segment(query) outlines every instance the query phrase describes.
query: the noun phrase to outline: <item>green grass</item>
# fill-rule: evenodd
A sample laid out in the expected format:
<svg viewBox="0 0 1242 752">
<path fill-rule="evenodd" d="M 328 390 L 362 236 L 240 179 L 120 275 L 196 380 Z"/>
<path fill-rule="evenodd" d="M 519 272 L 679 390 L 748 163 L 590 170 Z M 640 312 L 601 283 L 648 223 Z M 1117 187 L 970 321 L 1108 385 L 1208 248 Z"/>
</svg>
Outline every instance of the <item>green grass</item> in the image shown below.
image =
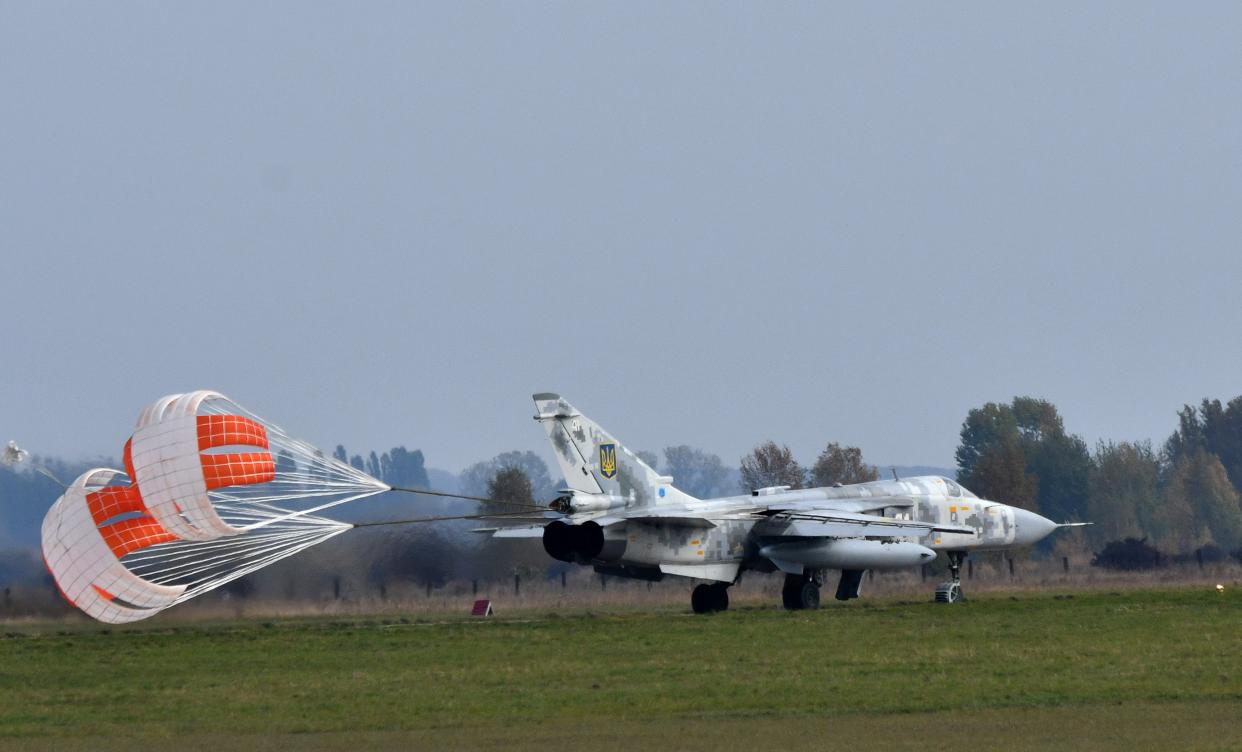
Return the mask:
<svg viewBox="0 0 1242 752">
<path fill-rule="evenodd" d="M 745 748 L 777 741 L 786 748 L 815 748 L 834 742 L 890 747 L 937 738 L 963 745 L 966 731 L 1001 746 L 1128 747 L 1150 743 L 1210 749 L 1242 748 L 1242 593 L 1198 589 L 980 598 L 958 607 L 921 603 L 856 603 L 809 613 L 750 608 L 702 618 L 673 610 L 618 615 L 529 613 L 524 618 L 420 623 L 293 621 L 120 629 L 11 626 L 0 644 L 0 746 L 35 749 L 157 746 L 175 737 L 180 748 L 492 747 L 510 749 L 591 744 L 600 749 L 632 746 Z"/>
</svg>

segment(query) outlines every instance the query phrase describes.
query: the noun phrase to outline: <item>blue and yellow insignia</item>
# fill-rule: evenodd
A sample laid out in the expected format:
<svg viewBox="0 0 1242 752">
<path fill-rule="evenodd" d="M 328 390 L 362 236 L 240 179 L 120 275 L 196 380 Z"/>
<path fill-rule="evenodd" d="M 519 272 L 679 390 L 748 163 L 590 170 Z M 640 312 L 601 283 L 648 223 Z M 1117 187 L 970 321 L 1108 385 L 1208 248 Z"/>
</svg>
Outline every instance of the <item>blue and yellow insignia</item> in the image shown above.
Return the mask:
<svg viewBox="0 0 1242 752">
<path fill-rule="evenodd" d="M 617 470 L 616 447 L 615 443 L 599 444 L 600 468 L 603 478 L 610 479 L 616 476 Z"/>
</svg>

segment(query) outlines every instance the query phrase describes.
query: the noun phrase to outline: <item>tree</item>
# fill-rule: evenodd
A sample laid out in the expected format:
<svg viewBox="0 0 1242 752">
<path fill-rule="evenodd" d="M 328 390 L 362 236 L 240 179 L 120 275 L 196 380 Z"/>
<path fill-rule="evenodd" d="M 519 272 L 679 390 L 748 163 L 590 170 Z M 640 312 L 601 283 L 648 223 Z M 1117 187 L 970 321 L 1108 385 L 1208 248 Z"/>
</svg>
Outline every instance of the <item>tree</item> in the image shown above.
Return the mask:
<svg viewBox="0 0 1242 752">
<path fill-rule="evenodd" d="M 380 463 L 383 474 L 381 479 L 390 484 L 406 488 L 429 488 L 430 484 L 425 467 L 425 459 L 421 450 L 409 451 L 405 446 L 397 446 L 385 453 L 381 458 Z"/>
<path fill-rule="evenodd" d="M 861 449 L 850 446 L 843 447 L 836 442 L 832 442 L 822 451 L 811 469 L 812 484 L 817 487 L 831 486 L 837 484 L 847 485 L 878 480 L 879 476 L 877 467 L 864 463 Z"/>
<path fill-rule="evenodd" d="M 1159 461 L 1148 442 L 1132 443 L 1099 442 L 1096 449 L 1090 474 L 1086 519 L 1094 523 L 1085 530 L 1095 546 L 1127 538 L 1138 539 L 1155 533 L 1154 526 L 1161 502 L 1159 485 L 1160 469 Z"/>
<path fill-rule="evenodd" d="M 335 449 L 332 455 L 335 459 L 343 463 L 347 462 L 348 453 L 342 444 L 338 444 Z"/>
<path fill-rule="evenodd" d="M 1039 480 L 1036 476 L 1026 471 L 1025 455 L 1017 437 L 1006 437 L 997 444 L 984 449 L 976 463 L 972 473 L 963 483 L 983 498 L 999 501 L 1033 511 L 1038 511 L 1037 501 Z"/>
<path fill-rule="evenodd" d="M 497 471 L 505 467 L 520 467 L 529 479 L 536 499 L 551 499 L 555 494 L 558 486 L 551 478 L 546 464 L 538 455 L 531 451 L 514 451 L 500 453 L 488 461 L 476 463 L 465 469 L 460 475 L 460 492 L 467 495 L 481 496 L 487 494 L 487 484 Z"/>
<path fill-rule="evenodd" d="M 515 465 L 510 465 L 498 469 L 487 484 L 487 498 L 494 499 L 516 505 L 530 507 L 536 504 L 530 479 L 522 468 Z"/>
<path fill-rule="evenodd" d="M 1180 459 L 1171 470 L 1166 493 L 1166 508 L 1179 510 L 1181 518 L 1189 520 L 1189 524 L 1172 524 L 1170 541 L 1184 552 L 1211 542 L 1231 551 L 1242 544 L 1242 511 L 1239 507 L 1239 495 L 1230 482 L 1224 466 L 1215 454 L 1205 451 L 1198 451 Z"/>
<path fill-rule="evenodd" d="M 658 470 L 659 459 L 657 454 L 653 452 L 644 450 L 639 450 L 634 453 L 640 460 L 649 467 L 654 470 Z"/>
<path fill-rule="evenodd" d="M 955 454 L 958 467 L 958 480 L 969 488 L 977 485 L 974 481 L 976 468 L 987 450 L 1011 439 L 1016 439 L 1018 434 L 1017 421 L 1010 406 L 988 402 L 983 407 L 970 410 L 960 432 L 961 440 Z"/>
<path fill-rule="evenodd" d="M 1047 400 L 1025 396 L 1013 397 L 1010 407 L 1021 438 L 1028 443 L 1035 443 L 1064 434 L 1063 421 L 1055 406 Z"/>
<path fill-rule="evenodd" d="M 959 481 L 984 497 L 1017 504 L 1059 520 L 1082 518 L 1086 514 L 1092 459 L 1085 442 L 1079 437 L 1065 433 L 1062 419 L 1054 405 L 1046 400 L 1019 395 L 1009 404 L 990 403 L 970 411 L 961 429 L 961 442 L 956 453 Z M 1020 473 L 1016 470 L 1020 464 L 1025 469 Z"/>
<path fill-rule="evenodd" d="M 675 486 L 686 493 L 698 498 L 709 498 L 726 493 L 725 485 L 729 472 L 724 466 L 719 456 L 685 445 L 667 447 L 663 450 L 666 474 L 671 475 Z"/>
<path fill-rule="evenodd" d="M 452 563 L 463 558 L 460 547 L 432 526 L 416 526 L 416 529 L 387 534 L 373 541 L 368 550 L 372 563 L 367 577 L 385 593 L 389 586 L 402 581 L 411 581 L 437 588 L 444 585 L 452 575 Z"/>
<path fill-rule="evenodd" d="M 1204 399 L 1197 410 L 1188 404 L 1178 413 L 1179 427 L 1165 444 L 1165 458 L 1171 468 L 1181 460 L 1202 451 L 1210 452 L 1218 457 L 1235 489 L 1242 492 L 1242 397 L 1238 397 L 1223 406 L 1219 400 Z"/>
<path fill-rule="evenodd" d="M 740 470 L 743 486 L 750 490 L 775 486 L 788 486 L 794 489 L 802 488 L 805 480 L 804 471 L 794 458 L 788 446 L 778 444 L 770 440 L 759 445 L 741 460 Z"/>
<path fill-rule="evenodd" d="M 1028 471 L 1038 479 L 1037 507 L 1041 514 L 1059 522 L 1084 519 L 1087 512 L 1092 462 L 1086 443 L 1080 437 L 1059 432 L 1044 434 L 1040 440 L 1024 439 L 1023 446 Z"/>
<path fill-rule="evenodd" d="M 1204 451 L 1200 450 L 1184 456 L 1166 470 L 1167 476 L 1162 495 L 1162 502 L 1152 522 L 1151 533 L 1158 546 L 1166 550 L 1186 552 L 1207 544 L 1211 539 L 1210 532 L 1202 520 L 1196 519 L 1195 509 L 1191 499 L 1195 484 L 1191 481 L 1193 457 L 1205 455 Z"/>
</svg>

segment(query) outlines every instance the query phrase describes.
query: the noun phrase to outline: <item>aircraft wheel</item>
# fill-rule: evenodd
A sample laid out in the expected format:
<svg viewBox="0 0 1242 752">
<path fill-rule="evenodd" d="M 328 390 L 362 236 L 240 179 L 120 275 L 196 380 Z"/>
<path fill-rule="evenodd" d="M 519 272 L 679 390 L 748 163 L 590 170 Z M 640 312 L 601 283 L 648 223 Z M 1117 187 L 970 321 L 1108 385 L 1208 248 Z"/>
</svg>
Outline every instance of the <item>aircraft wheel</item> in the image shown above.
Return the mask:
<svg viewBox="0 0 1242 752">
<path fill-rule="evenodd" d="M 801 582 L 791 583 L 787 582 L 782 590 L 782 600 L 784 608 L 788 610 L 798 610 L 802 608 L 800 595 L 802 584 Z"/>
<path fill-rule="evenodd" d="M 799 608 L 815 610 L 819 608 L 820 604 L 820 589 L 818 585 L 811 581 L 803 583 L 799 593 Z"/>
<path fill-rule="evenodd" d="M 714 585 L 710 586 L 712 593 L 712 606 L 714 611 L 726 611 L 729 606 L 728 584 L 719 583 Z"/>
<path fill-rule="evenodd" d="M 960 584 L 956 582 L 946 582 L 939 585 L 936 590 L 935 597 L 935 601 L 941 603 L 959 603 L 966 600 Z"/>
<path fill-rule="evenodd" d="M 711 586 L 704 584 L 700 584 L 694 588 L 692 592 L 691 603 L 693 612 L 697 614 L 710 613 L 713 609 L 714 594 Z"/>
</svg>

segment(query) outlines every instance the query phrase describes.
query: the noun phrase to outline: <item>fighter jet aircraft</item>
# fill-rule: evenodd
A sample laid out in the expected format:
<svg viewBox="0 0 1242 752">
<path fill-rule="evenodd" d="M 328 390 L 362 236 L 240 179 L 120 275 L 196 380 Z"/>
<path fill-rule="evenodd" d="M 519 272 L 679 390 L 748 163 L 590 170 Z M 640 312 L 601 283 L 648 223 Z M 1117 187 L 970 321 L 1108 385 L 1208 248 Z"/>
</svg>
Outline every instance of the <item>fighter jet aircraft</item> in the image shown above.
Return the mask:
<svg viewBox="0 0 1242 752">
<path fill-rule="evenodd" d="M 1028 510 L 980 498 L 947 477 L 925 476 L 795 491 L 787 486 L 755 489 L 749 494 L 700 501 L 676 488 L 674 478 L 660 475 L 593 421 L 555 393 L 534 394 L 538 421 L 547 432 L 567 486 L 551 507 L 564 516 L 550 522 L 520 527 L 482 529 L 498 537 L 540 537 L 548 554 L 558 560 L 593 566 L 598 573 L 647 580 L 676 576 L 705 581 L 692 590 L 691 605 L 696 614 L 728 609 L 728 589 L 744 571 L 784 573 L 783 605 L 790 610 L 818 608 L 825 570 L 840 570 L 835 596 L 839 601 L 859 597 L 865 570 L 907 568 L 929 563 L 943 550 L 948 556 L 952 579 L 936 588 L 936 601 L 951 603 L 963 600 L 959 569 L 968 552 L 1016 548 L 1035 544 L 1060 526 Z"/>
</svg>

